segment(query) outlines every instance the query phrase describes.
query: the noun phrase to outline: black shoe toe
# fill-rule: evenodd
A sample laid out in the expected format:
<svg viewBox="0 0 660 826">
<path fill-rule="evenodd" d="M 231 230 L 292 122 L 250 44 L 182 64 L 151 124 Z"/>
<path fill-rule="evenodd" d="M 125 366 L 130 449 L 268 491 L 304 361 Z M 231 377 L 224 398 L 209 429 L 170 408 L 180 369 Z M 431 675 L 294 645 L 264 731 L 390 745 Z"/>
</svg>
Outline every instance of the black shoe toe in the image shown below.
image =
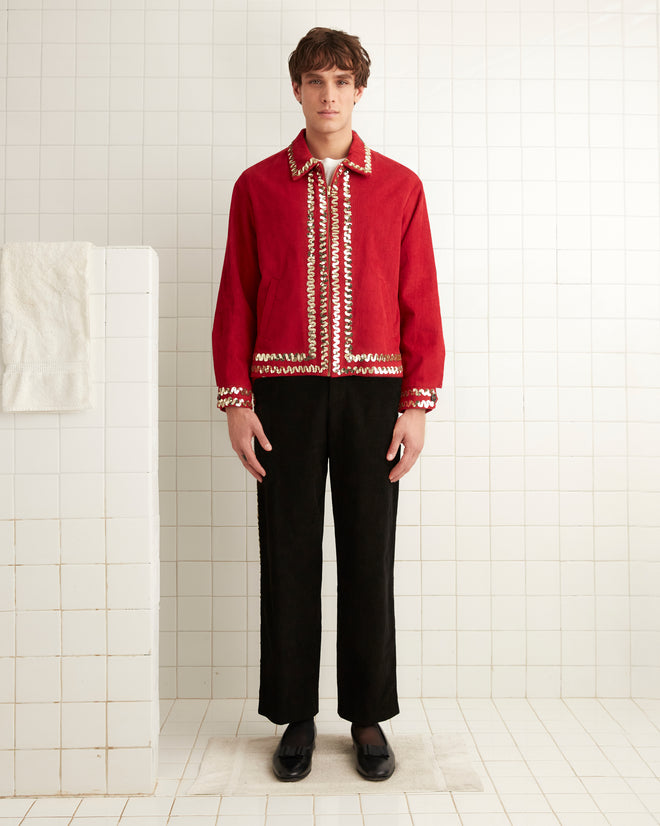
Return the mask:
<svg viewBox="0 0 660 826">
<path fill-rule="evenodd" d="M 393 751 L 379 725 L 379 729 L 385 745 L 362 745 L 353 738 L 353 744 L 356 756 L 356 769 L 366 779 L 376 781 L 386 780 L 393 774 L 395 767 L 395 759 Z"/>
<path fill-rule="evenodd" d="M 274 773 L 280 781 L 298 781 L 309 775 L 311 770 L 312 756 L 315 746 L 315 741 L 306 746 L 298 746 L 286 745 L 281 741 L 272 758 L 272 765 Z"/>
</svg>

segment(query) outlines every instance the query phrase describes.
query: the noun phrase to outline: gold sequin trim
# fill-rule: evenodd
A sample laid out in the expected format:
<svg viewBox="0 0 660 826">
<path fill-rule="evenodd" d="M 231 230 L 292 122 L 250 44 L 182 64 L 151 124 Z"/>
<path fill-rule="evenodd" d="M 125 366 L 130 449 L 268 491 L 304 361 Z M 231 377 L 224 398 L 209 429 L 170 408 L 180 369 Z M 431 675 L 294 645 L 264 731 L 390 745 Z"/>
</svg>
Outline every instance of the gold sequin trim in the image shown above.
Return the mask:
<svg viewBox="0 0 660 826">
<path fill-rule="evenodd" d="M 322 164 L 321 160 L 312 156 L 300 167 L 297 166 L 294 156 L 293 149 L 293 142 L 287 148 L 288 161 L 291 174 L 294 179 L 298 178 L 307 173 L 315 164 Z M 371 150 L 365 144 L 364 149 L 364 163 L 361 165 L 354 161 L 347 158 L 343 160 L 343 164 L 355 170 L 364 174 L 371 174 L 372 170 L 372 161 Z"/>
<path fill-rule="evenodd" d="M 345 356 L 348 361 L 352 361 L 352 310 L 353 306 L 352 291 L 352 223 L 350 181 L 350 174 L 347 169 L 344 177 L 343 186 L 343 198 L 344 220 L 343 224 L 344 260 L 344 302 L 345 324 Z"/>
<path fill-rule="evenodd" d="M 228 406 L 232 406 L 253 408 L 253 396 L 250 388 L 238 386 L 232 386 L 230 387 L 218 387 L 217 403 L 217 407 L 222 409 Z"/>
<path fill-rule="evenodd" d="M 284 375 L 326 374 L 328 372 L 320 365 L 291 365 L 253 364 L 251 372 L 253 376 Z"/>
<path fill-rule="evenodd" d="M 375 366 L 371 367 L 361 366 L 353 366 L 345 367 L 342 372 L 345 375 L 382 375 L 403 376 L 403 367 L 396 365 L 394 366 Z"/>
<path fill-rule="evenodd" d="M 402 396 L 423 396 L 432 398 L 437 400 L 437 395 L 435 389 L 429 388 L 410 388 L 402 392 Z"/>
<path fill-rule="evenodd" d="M 308 171 L 313 166 L 321 162 L 320 160 L 314 157 L 310 157 L 302 167 L 298 168 L 295 161 L 293 153 L 293 144 L 290 144 L 287 149 L 288 158 L 291 174 L 294 179 L 300 177 Z"/>
<path fill-rule="evenodd" d="M 320 365 L 252 365 L 252 373 L 254 376 L 277 375 L 289 375 L 320 374 L 327 375 L 327 370 Z M 380 375 L 403 376 L 403 370 L 401 366 L 360 366 L 356 365 L 342 368 L 341 375 Z"/>
<path fill-rule="evenodd" d="M 314 182 L 310 175 L 307 182 L 307 238 L 308 244 L 307 267 L 307 299 L 308 321 L 308 339 L 309 359 L 312 360 L 316 358 L 317 347 L 316 338 L 317 333 L 315 289 L 316 283 L 315 219 L 315 207 Z"/>
<path fill-rule="evenodd" d="M 326 183 L 320 169 L 317 169 L 316 182 L 319 205 L 319 238 L 318 242 L 319 258 L 319 302 L 321 353 L 321 367 L 323 372 L 329 372 L 329 346 L 330 342 L 329 331 L 329 290 L 327 246 L 328 242 L 327 233 L 327 215 L 328 201 L 326 195 Z"/>
<path fill-rule="evenodd" d="M 332 188 L 330 197 L 331 209 L 331 271 L 332 293 L 332 372 L 338 376 L 341 371 L 341 317 L 340 294 L 340 271 L 338 187 L 335 179 Z M 341 168 L 337 170 L 340 174 Z"/>
<path fill-rule="evenodd" d="M 427 408 L 432 409 L 437 402 L 437 394 L 435 389 L 431 388 L 410 388 L 401 392 L 401 398 L 399 408 L 400 410 L 410 408 Z"/>
<path fill-rule="evenodd" d="M 344 163 L 348 166 L 356 170 L 365 174 L 371 174 L 372 170 L 371 161 L 371 150 L 366 146 L 364 147 L 365 153 L 365 159 L 363 167 L 351 160 L 347 159 L 344 160 Z"/>
</svg>

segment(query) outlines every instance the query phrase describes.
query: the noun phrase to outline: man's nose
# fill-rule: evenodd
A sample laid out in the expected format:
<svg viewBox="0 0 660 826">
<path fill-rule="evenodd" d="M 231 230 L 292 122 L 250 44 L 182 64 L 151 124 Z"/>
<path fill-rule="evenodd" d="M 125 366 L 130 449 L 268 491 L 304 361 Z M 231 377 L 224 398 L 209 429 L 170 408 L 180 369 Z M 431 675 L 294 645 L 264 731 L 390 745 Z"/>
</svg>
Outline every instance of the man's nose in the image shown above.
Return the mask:
<svg viewBox="0 0 660 826">
<path fill-rule="evenodd" d="M 332 87 L 324 87 L 322 94 L 322 98 L 323 102 L 331 102 L 334 100 L 333 96 Z"/>
</svg>

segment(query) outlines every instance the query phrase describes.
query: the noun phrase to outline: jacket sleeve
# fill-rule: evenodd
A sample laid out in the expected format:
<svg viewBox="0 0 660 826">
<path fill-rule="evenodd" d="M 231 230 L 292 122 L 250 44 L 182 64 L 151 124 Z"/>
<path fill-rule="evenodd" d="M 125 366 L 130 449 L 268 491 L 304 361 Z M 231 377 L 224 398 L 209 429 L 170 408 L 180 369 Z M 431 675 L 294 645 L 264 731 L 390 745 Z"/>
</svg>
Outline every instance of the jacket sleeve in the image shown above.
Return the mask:
<svg viewBox="0 0 660 826">
<path fill-rule="evenodd" d="M 254 218 L 246 179 L 244 173 L 236 182 L 232 195 L 228 226 L 228 234 L 212 333 L 212 345 L 215 376 L 218 387 L 217 405 L 222 411 L 228 406 L 254 407 L 250 371 L 256 333 L 256 307 L 260 275 Z"/>
<path fill-rule="evenodd" d="M 436 389 L 442 386 L 444 368 L 445 350 L 439 302 L 436 270 L 426 202 L 421 182 L 418 178 L 404 209 L 400 258 L 399 286 L 400 344 L 403 366 L 403 380 L 399 411 L 414 407 L 432 410 L 437 402 Z"/>
</svg>

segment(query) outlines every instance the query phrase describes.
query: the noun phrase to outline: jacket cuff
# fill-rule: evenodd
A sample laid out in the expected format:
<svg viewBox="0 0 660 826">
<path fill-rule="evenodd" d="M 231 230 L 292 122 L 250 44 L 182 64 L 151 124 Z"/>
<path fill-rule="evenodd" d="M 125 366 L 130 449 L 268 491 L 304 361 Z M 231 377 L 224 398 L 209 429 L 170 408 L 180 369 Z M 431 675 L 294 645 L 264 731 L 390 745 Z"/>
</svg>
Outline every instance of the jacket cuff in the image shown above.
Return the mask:
<svg viewBox="0 0 660 826">
<path fill-rule="evenodd" d="M 434 408 L 437 402 L 437 394 L 435 388 L 409 388 L 401 392 L 399 407 L 399 412 L 413 408 L 420 408 L 424 409 L 428 412 Z"/>
<path fill-rule="evenodd" d="M 217 406 L 220 410 L 224 411 L 229 406 L 243 407 L 253 409 L 253 396 L 251 388 L 231 386 L 233 387 L 218 387 Z"/>
</svg>

